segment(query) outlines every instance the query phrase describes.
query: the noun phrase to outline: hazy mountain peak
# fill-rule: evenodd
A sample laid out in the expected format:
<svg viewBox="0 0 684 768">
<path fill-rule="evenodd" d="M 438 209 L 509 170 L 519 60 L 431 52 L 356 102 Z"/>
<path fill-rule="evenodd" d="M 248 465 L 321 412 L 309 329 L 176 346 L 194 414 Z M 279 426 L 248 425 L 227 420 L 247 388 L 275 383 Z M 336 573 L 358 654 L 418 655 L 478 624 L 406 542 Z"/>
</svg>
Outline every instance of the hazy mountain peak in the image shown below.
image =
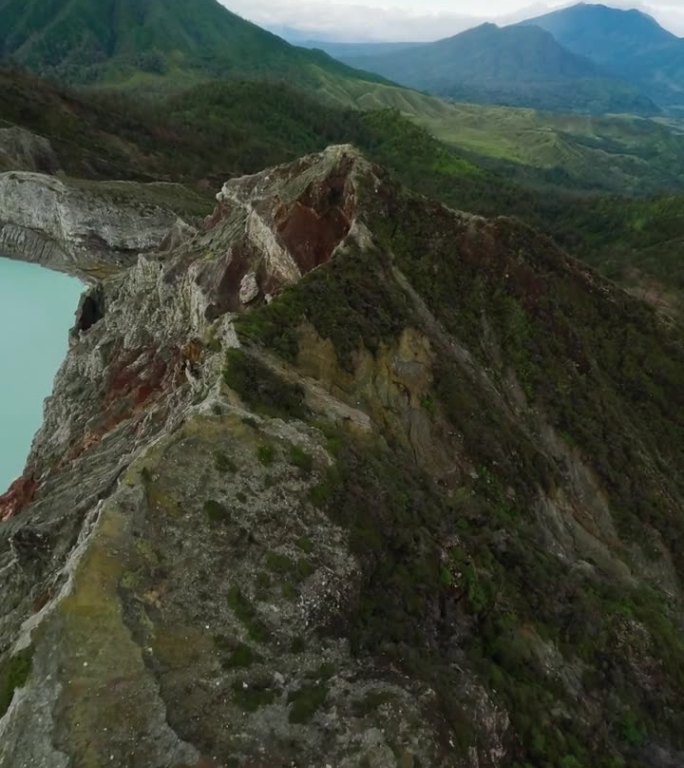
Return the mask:
<svg viewBox="0 0 684 768">
<path fill-rule="evenodd" d="M 665 29 L 651 16 L 639 10 L 622 10 L 599 4 L 580 3 L 576 5 L 521 22 L 519 26 L 538 26 L 550 32 L 560 44 L 579 55 L 587 56 L 600 63 L 613 64 L 615 60 L 635 52 L 668 44 L 679 39 Z"/>
</svg>

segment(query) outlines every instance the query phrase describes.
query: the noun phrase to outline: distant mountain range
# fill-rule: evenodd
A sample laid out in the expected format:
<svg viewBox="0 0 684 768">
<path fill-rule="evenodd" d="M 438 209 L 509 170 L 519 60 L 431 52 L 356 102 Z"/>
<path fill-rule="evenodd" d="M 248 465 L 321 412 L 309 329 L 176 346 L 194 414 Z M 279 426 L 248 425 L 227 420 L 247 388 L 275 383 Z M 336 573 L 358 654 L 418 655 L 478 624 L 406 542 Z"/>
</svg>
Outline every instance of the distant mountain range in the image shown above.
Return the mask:
<svg viewBox="0 0 684 768">
<path fill-rule="evenodd" d="M 368 45 L 358 50 L 366 55 L 342 55 L 340 59 L 356 67 L 374 72 L 405 85 L 441 96 L 461 100 L 562 110 L 573 110 L 589 112 L 630 112 L 640 114 L 653 114 L 659 111 L 657 106 L 634 86 L 617 78 L 587 57 L 578 55 L 559 44 L 552 34 L 536 26 L 515 26 L 500 28 L 493 24 L 485 24 L 455 36 L 433 43 L 369 53 Z"/>
<path fill-rule="evenodd" d="M 586 112 L 631 112 L 639 114 L 653 114 L 663 109 L 684 108 L 684 41 L 663 28 L 651 17 L 641 12 L 583 3 L 507 27 L 486 24 L 449 38 L 432 43 L 363 44 L 309 43 L 350 65 L 376 73 L 405 85 L 446 97 L 478 102 Z"/>
<path fill-rule="evenodd" d="M 507 27 L 485 24 L 452 37 L 432 43 L 349 44 L 309 42 L 307 47 L 297 47 L 241 18 L 213 0 L 0 0 L 0 63 L 15 65 L 70 84 L 177 90 L 197 82 L 215 79 L 246 79 L 285 82 L 321 96 L 330 103 L 367 108 L 397 107 L 405 112 L 405 102 L 423 97 L 395 87 L 393 83 L 459 101 L 586 113 L 630 113 L 647 116 L 684 106 L 684 41 L 661 28 L 654 19 L 637 11 L 621 11 L 598 5 L 579 5 Z"/>
</svg>

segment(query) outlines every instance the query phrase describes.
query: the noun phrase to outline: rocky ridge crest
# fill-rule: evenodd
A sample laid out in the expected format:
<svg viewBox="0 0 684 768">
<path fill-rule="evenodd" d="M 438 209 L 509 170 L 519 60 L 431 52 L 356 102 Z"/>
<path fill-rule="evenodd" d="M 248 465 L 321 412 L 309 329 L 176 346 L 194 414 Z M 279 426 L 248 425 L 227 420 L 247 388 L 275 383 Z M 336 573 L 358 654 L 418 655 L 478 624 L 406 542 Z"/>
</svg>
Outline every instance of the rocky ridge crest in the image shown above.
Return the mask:
<svg viewBox="0 0 684 768">
<path fill-rule="evenodd" d="M 214 213 L 197 232 L 156 215 L 130 229 L 130 213 L 89 208 L 80 223 L 66 217 L 33 218 L 24 228 L 51 242 L 42 263 L 81 272 L 80 253 L 112 269 L 87 292 L 24 476 L 0 502 L 0 570 L 5 598 L 0 624 L 0 766 L 43 768 L 92 765 L 165 766 L 509 766 L 555 751 L 568 767 L 588 742 L 598 766 L 621 754 L 655 767 L 679 758 L 675 730 L 648 731 L 632 744 L 620 728 L 604 730 L 609 715 L 621 724 L 657 705 L 666 724 L 681 711 L 681 690 L 660 673 L 665 660 L 679 660 L 662 627 L 681 623 L 681 569 L 661 521 L 673 519 L 672 541 L 681 535 L 677 479 L 670 476 L 677 452 L 663 439 L 657 452 L 638 410 L 605 429 L 615 447 L 631 438 L 635 477 L 660 498 L 665 514 L 643 522 L 649 549 L 620 519 L 614 460 L 599 457 L 584 426 L 551 411 L 545 386 L 570 388 L 580 414 L 594 419 L 596 405 L 587 395 L 600 380 L 606 404 L 623 397 L 581 327 L 597 311 L 622 321 L 641 306 L 516 222 L 471 217 L 408 194 L 346 145 L 224 185 Z M 58 183 L 17 174 L 0 180 L 6 198 L 39 188 L 59 211 L 71 193 Z M 659 623 L 650 624 L 639 597 L 648 594 L 664 601 Z M 630 595 L 629 611 L 599 617 L 615 594 Z M 619 647 L 615 670 L 600 667 L 605 644 Z M 588 651 L 575 635 L 596 623 L 600 630 Z M 670 344 L 651 317 L 652 348 Z M 571 329 L 565 314 L 568 305 L 587 316 Z M 551 747 L 535 743 L 538 717 Z"/>
</svg>

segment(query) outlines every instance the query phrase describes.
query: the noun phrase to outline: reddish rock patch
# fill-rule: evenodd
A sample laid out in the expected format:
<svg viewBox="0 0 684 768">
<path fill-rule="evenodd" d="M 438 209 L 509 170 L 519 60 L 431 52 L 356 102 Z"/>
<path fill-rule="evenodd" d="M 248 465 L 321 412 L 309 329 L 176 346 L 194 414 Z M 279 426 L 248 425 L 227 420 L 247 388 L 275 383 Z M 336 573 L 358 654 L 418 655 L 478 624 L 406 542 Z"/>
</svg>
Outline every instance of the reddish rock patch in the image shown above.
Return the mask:
<svg viewBox="0 0 684 768">
<path fill-rule="evenodd" d="M 341 158 L 337 166 L 327 177 L 311 183 L 296 201 L 285 204 L 275 195 L 257 202 L 254 208 L 264 223 L 271 227 L 279 242 L 304 274 L 329 261 L 336 248 L 349 233 L 356 208 L 356 195 L 350 176 L 354 161 L 351 156 Z M 206 311 L 206 319 L 213 320 L 228 312 L 238 312 L 244 308 L 240 295 L 241 282 L 248 273 L 255 274 L 258 293 L 248 303 L 278 294 L 283 289 L 283 278 L 272 270 L 261 251 L 244 238 L 241 243 L 234 243 L 223 257 L 205 264 L 197 278 L 197 283 L 211 300 Z M 205 219 L 204 228 L 208 232 L 230 216 L 234 203 L 229 200 L 220 200 L 212 215 Z"/>
<path fill-rule="evenodd" d="M 278 233 L 283 243 L 297 264 L 303 274 L 330 260 L 334 250 L 349 232 L 351 222 L 340 208 L 331 208 L 321 214 L 314 209 L 304 206 L 301 202 L 297 202 L 277 221 Z"/>
<path fill-rule="evenodd" d="M 348 168 L 345 163 L 336 173 L 323 180 L 310 185 L 300 199 L 290 206 L 281 205 L 276 211 L 274 217 L 277 231 L 282 242 L 294 259 L 303 274 L 330 260 L 335 249 L 348 234 L 350 230 L 354 204 L 353 195 L 349 187 Z"/>
<path fill-rule="evenodd" d="M 4 522 L 15 516 L 28 506 L 33 500 L 37 491 L 38 486 L 33 477 L 24 475 L 16 480 L 5 494 L 0 497 L 0 521 Z"/>
<path fill-rule="evenodd" d="M 151 404 L 159 400 L 160 396 L 185 382 L 184 366 L 202 357 L 198 341 L 193 340 L 182 349 L 167 349 L 162 351 L 149 348 L 122 350 L 114 354 L 109 368 L 100 410 L 89 423 L 89 428 L 75 444 L 64 459 L 71 462 L 99 443 L 104 437 L 123 423 L 136 416 L 143 416 Z"/>
<path fill-rule="evenodd" d="M 158 387 L 166 372 L 166 363 L 155 354 L 154 350 L 148 349 L 125 350 L 119 359 L 114 362 L 109 371 L 106 399 L 107 403 L 126 401 L 136 404 L 144 402 L 154 390 Z"/>
</svg>

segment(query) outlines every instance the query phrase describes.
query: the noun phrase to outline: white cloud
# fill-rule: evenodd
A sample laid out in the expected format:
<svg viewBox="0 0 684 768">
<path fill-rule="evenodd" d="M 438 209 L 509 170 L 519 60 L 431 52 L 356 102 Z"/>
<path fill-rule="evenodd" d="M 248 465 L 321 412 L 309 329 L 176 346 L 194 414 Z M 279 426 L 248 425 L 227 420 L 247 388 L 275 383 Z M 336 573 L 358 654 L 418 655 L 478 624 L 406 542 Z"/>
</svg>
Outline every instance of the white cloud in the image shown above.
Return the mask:
<svg viewBox="0 0 684 768">
<path fill-rule="evenodd" d="M 295 29 L 302 33 L 300 39 L 305 37 L 344 41 L 379 41 L 432 40 L 452 35 L 488 20 L 503 24 L 531 17 L 560 6 L 574 4 L 560 0 L 551 0 L 527 3 L 523 0 L 460 0 L 457 4 L 452 0 L 365 0 L 361 3 L 348 0 L 221 0 L 230 10 L 262 26 L 281 32 L 286 29 Z M 684 8 L 674 0 L 605 0 L 609 5 L 625 8 L 637 7 L 655 16 L 662 24 L 676 33 L 684 35 Z"/>
</svg>

